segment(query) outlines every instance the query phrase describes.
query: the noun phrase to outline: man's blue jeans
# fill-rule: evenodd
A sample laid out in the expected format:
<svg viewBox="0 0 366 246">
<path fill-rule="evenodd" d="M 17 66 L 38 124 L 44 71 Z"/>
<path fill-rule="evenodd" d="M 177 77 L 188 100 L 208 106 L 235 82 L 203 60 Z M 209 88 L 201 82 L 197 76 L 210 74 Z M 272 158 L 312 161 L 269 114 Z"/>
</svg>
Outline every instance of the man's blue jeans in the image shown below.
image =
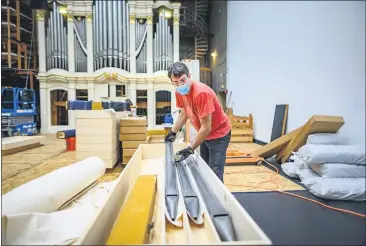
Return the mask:
<svg viewBox="0 0 366 246">
<path fill-rule="evenodd" d="M 209 140 L 205 140 L 200 146 L 200 154 L 203 159 L 209 166 L 221 181 L 223 182 L 224 168 L 226 160 L 226 153 L 231 137 L 231 130 L 227 135 L 221 138 Z"/>
</svg>

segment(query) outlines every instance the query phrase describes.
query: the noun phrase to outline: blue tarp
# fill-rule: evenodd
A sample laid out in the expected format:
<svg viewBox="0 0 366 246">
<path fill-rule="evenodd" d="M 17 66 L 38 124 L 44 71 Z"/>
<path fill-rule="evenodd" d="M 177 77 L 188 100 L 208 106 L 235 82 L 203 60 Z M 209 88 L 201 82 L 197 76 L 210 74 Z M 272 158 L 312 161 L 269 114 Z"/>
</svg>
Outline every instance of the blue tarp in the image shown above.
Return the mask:
<svg viewBox="0 0 366 246">
<path fill-rule="evenodd" d="M 72 100 L 68 101 L 68 110 L 92 110 L 92 101 L 83 101 L 79 100 L 71 101 Z"/>
</svg>

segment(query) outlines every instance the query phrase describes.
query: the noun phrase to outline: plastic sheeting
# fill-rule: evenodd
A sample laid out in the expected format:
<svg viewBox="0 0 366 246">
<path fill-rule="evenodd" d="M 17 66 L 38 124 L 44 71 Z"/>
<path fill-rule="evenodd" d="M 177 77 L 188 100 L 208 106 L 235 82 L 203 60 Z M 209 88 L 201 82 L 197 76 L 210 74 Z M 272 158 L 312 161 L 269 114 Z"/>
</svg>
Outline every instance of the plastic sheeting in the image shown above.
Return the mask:
<svg viewBox="0 0 366 246">
<path fill-rule="evenodd" d="M 92 110 L 92 101 L 73 100 L 71 100 L 67 102 L 68 104 L 67 106 L 68 110 Z"/>
<path fill-rule="evenodd" d="M 343 164 L 339 163 L 327 163 L 323 164 L 316 164 L 310 165 L 314 172 L 315 172 L 323 178 L 365 178 L 366 176 L 366 166 L 364 165 Z"/>
<path fill-rule="evenodd" d="M 337 133 L 315 133 L 317 134 L 312 134 L 308 136 L 306 144 L 329 144 L 333 145 L 340 144 L 339 142 L 339 138 Z"/>
<path fill-rule="evenodd" d="M 3 241 L 7 245 L 69 245 L 75 242 L 80 237 L 101 207 L 103 206 L 108 198 L 111 191 L 116 186 L 116 181 L 99 184 L 68 205 L 64 210 L 50 213 L 28 213 L 16 214 L 3 217 Z"/>
<path fill-rule="evenodd" d="M 53 212 L 57 210 L 69 200 L 94 182 L 104 174 L 106 169 L 103 160 L 97 157 L 91 157 L 75 163 L 69 166 L 58 169 L 39 178 L 31 181 L 23 185 L 18 187 L 2 196 L 2 215 L 7 215 L 23 213 L 44 213 Z"/>
<path fill-rule="evenodd" d="M 366 165 L 365 156 L 365 147 L 356 145 L 330 145 L 310 144 L 306 144 L 299 149 L 298 152 L 302 159 L 306 161 L 309 165 L 313 164 L 330 163 L 340 163 L 359 164 Z"/>
<path fill-rule="evenodd" d="M 284 173 L 288 176 L 292 178 L 298 178 L 298 174 L 297 174 L 299 170 L 299 167 L 293 162 L 286 162 L 281 165 L 281 167 Z"/>
<path fill-rule="evenodd" d="M 322 178 L 311 169 L 303 169 L 298 171 L 298 174 L 302 184 L 304 184 L 311 193 L 316 196 L 322 198 L 326 199 L 343 200 L 347 200 L 362 201 L 366 200 L 365 192 L 366 188 L 365 178 Z"/>
</svg>

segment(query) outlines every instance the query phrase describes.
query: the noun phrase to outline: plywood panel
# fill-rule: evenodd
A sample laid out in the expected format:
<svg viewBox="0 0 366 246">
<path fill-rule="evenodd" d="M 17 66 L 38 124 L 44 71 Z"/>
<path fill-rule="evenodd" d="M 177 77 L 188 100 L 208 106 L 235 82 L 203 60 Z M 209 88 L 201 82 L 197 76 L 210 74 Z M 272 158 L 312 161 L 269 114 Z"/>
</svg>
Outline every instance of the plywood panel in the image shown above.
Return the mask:
<svg viewBox="0 0 366 246">
<path fill-rule="evenodd" d="M 119 140 L 121 141 L 125 141 L 138 140 L 138 141 L 145 140 L 146 138 L 146 134 L 120 134 L 119 136 Z"/>
<path fill-rule="evenodd" d="M 95 152 L 102 151 L 113 151 L 118 145 L 118 143 L 117 142 L 113 142 L 101 144 L 91 143 L 90 144 L 77 142 L 76 144 L 76 148 L 78 152 L 90 152 L 97 151 Z"/>
<path fill-rule="evenodd" d="M 137 149 L 123 149 L 122 152 L 123 153 L 123 157 L 132 157 L 136 150 Z"/>
<path fill-rule="evenodd" d="M 129 117 L 121 119 L 120 124 L 121 128 L 123 126 L 147 126 L 147 121 L 146 117 Z"/>
<path fill-rule="evenodd" d="M 232 143 L 239 142 L 249 142 L 247 143 L 253 142 L 253 137 L 247 136 L 232 136 L 230 142 L 234 142 Z"/>
<path fill-rule="evenodd" d="M 78 134 L 76 138 L 77 143 L 92 144 L 90 143 L 107 144 L 117 142 L 118 142 L 118 139 L 117 135 L 93 135 L 89 133 L 90 134 Z"/>
<path fill-rule="evenodd" d="M 131 156 L 129 157 L 124 156 L 122 159 L 122 163 L 125 165 L 128 164 L 131 159 Z"/>
<path fill-rule="evenodd" d="M 237 149 L 245 153 L 246 153 L 250 154 L 259 149 L 263 146 L 255 143 L 230 143 L 229 148 Z"/>
<path fill-rule="evenodd" d="M 75 119 L 97 119 L 108 118 L 106 119 L 113 118 L 120 119 L 128 116 L 129 112 L 127 111 L 115 112 L 108 110 L 74 110 Z"/>
<path fill-rule="evenodd" d="M 116 130 L 115 127 L 107 126 L 102 127 L 98 126 L 100 127 L 77 127 L 76 130 L 76 136 L 78 136 L 78 134 L 82 134 L 99 135 L 112 135 L 116 134 Z"/>
<path fill-rule="evenodd" d="M 41 143 L 43 139 L 44 141 L 44 136 L 16 136 L 12 137 L 2 138 L 2 151 L 25 146 L 32 144 L 39 143 Z"/>
<path fill-rule="evenodd" d="M 146 144 L 146 141 L 122 141 L 122 146 L 123 150 L 125 148 L 136 149 L 138 148 L 140 144 Z"/>
<path fill-rule="evenodd" d="M 315 116 L 311 117 L 301 130 L 299 132 L 288 144 L 279 154 L 276 158 L 278 161 L 281 157 L 281 163 L 286 162 L 292 153 L 292 152 L 297 150 L 306 143 L 307 138 L 309 134 L 320 133 L 335 133 L 345 124 L 343 117 L 339 116 L 313 115 Z"/>
<path fill-rule="evenodd" d="M 120 128 L 120 134 L 124 134 L 139 133 L 145 134 L 147 130 L 147 127 L 146 126 L 134 127 L 136 126 L 132 127 L 129 127 L 123 126 L 121 127 Z"/>
<path fill-rule="evenodd" d="M 75 124 L 75 126 L 79 128 L 80 127 L 103 127 L 115 125 L 115 119 L 113 118 L 108 119 L 104 118 L 100 119 L 76 119 Z"/>
<path fill-rule="evenodd" d="M 232 136 L 241 135 L 253 135 L 253 130 L 251 129 L 232 129 L 232 133 L 231 131 Z"/>
<path fill-rule="evenodd" d="M 232 192 L 261 192 L 277 190 L 282 191 L 305 190 L 304 188 L 290 180 L 282 176 L 277 174 L 273 171 L 263 166 L 254 165 L 236 166 L 230 166 L 226 165 L 224 172 L 224 183 L 227 188 Z"/>
<path fill-rule="evenodd" d="M 257 156 L 265 158 L 268 158 L 273 156 L 280 152 L 300 131 L 303 128 L 301 127 L 271 142 L 252 152 L 252 156 Z"/>
<path fill-rule="evenodd" d="M 102 159 L 111 159 L 115 158 L 116 154 L 117 156 L 119 152 L 119 148 L 118 146 L 115 150 L 111 151 L 77 151 L 76 154 L 76 158 L 79 159 L 84 159 L 92 156 L 96 156 Z"/>
</svg>

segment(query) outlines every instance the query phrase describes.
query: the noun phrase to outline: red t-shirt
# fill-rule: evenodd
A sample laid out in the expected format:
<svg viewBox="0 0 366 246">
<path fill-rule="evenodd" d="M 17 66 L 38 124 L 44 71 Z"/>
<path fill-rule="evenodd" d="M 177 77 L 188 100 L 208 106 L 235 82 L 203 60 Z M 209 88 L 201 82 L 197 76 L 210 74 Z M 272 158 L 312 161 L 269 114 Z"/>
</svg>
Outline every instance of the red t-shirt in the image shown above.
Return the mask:
<svg viewBox="0 0 366 246">
<path fill-rule="evenodd" d="M 184 96 L 175 91 L 177 106 L 179 108 L 184 108 L 186 112 L 189 119 L 197 132 L 201 128 L 200 119 L 205 117 L 212 113 L 211 119 L 212 123 L 211 126 L 211 130 L 209 134 L 205 140 L 215 139 L 223 137 L 227 135 L 231 129 L 228 117 L 223 110 L 219 101 L 215 93 L 211 88 L 204 84 L 200 82 L 194 81 L 191 86 L 190 90 L 188 94 Z"/>
</svg>

